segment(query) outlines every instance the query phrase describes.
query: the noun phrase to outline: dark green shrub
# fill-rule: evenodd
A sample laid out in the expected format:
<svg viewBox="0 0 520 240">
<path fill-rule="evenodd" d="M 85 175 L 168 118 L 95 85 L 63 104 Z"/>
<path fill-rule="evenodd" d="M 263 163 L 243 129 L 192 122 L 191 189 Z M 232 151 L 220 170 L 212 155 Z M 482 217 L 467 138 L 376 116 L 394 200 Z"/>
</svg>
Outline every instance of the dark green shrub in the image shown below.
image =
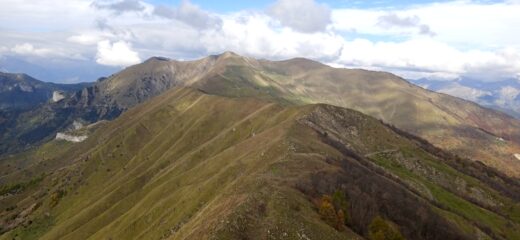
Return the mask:
<svg viewBox="0 0 520 240">
<path fill-rule="evenodd" d="M 397 228 L 397 227 L 388 222 L 379 216 L 376 216 L 372 221 L 369 226 L 369 231 L 368 235 L 370 240 L 403 240 L 405 239 L 401 234 Z"/>
</svg>

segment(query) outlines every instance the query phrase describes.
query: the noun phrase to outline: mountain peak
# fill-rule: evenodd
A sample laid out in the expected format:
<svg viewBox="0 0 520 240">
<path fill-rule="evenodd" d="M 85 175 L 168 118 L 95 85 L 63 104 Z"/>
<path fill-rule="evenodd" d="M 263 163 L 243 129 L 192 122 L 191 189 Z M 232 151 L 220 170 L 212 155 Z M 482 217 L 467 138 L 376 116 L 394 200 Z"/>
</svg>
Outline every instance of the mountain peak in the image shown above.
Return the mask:
<svg viewBox="0 0 520 240">
<path fill-rule="evenodd" d="M 295 57 L 297 58 L 292 58 L 287 60 L 283 60 L 283 62 L 287 62 L 289 63 L 303 65 L 309 67 L 323 67 L 328 66 L 318 61 L 306 58 L 300 57 Z"/>
<path fill-rule="evenodd" d="M 238 58 L 236 57 L 242 58 L 242 56 L 235 53 L 235 52 L 230 51 L 226 51 L 219 54 L 211 55 L 210 54 L 209 58 L 218 59 L 223 59 L 234 58 Z"/>
<path fill-rule="evenodd" d="M 171 59 L 164 57 L 158 56 L 155 56 L 151 57 L 144 62 L 155 61 L 170 61 Z"/>
<path fill-rule="evenodd" d="M 7 80 L 15 81 L 20 82 L 29 82 L 33 84 L 39 84 L 43 83 L 39 80 L 35 79 L 32 77 L 24 73 L 14 73 L 4 72 L 0 72 L 0 78 L 4 79 L 4 81 Z"/>
<path fill-rule="evenodd" d="M 218 55 L 221 58 L 236 57 L 241 57 L 241 56 L 231 51 L 226 51 Z"/>
</svg>

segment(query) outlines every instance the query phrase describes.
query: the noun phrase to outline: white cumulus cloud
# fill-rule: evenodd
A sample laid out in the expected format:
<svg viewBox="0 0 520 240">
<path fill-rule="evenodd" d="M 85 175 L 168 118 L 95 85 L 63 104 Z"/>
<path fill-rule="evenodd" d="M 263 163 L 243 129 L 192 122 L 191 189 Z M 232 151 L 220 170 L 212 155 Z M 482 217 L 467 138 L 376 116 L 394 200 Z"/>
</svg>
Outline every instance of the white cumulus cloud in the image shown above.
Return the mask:
<svg viewBox="0 0 520 240">
<path fill-rule="evenodd" d="M 114 11 L 118 14 L 121 14 L 125 12 L 133 12 L 131 11 L 137 12 L 145 10 L 145 6 L 137 0 L 123 0 L 121 1 L 114 2 L 94 1 L 92 4 L 93 7 L 101 9 L 108 9 Z"/>
<path fill-rule="evenodd" d="M 183 0 L 181 4 L 178 8 L 174 8 L 165 6 L 157 6 L 154 10 L 154 14 L 158 16 L 177 20 L 184 23 L 189 25 L 198 29 L 219 28 L 221 24 L 221 19 L 213 14 L 203 10 L 198 6 L 194 4 L 187 0 Z"/>
<path fill-rule="evenodd" d="M 343 48 L 343 52 L 337 62 L 346 66 L 355 66 L 369 68 L 375 68 L 392 71 L 404 76 L 412 78 L 427 77 L 431 75 L 442 78 L 449 78 L 454 79 L 461 76 L 472 77 L 477 77 L 482 81 L 497 81 L 509 77 L 517 77 L 520 72 L 520 50 L 512 48 L 506 49 L 499 51 L 473 50 L 460 50 L 447 44 L 430 38 L 422 37 L 400 42 L 383 42 L 385 41 L 374 42 L 364 39 L 358 39 L 351 41 L 345 41 Z"/>
<path fill-rule="evenodd" d="M 136 64 L 140 62 L 139 54 L 131 49 L 131 45 L 129 43 L 122 41 L 112 43 L 108 40 L 105 40 L 98 43 L 97 47 L 96 62 L 103 65 L 114 66 L 126 66 Z"/>
<path fill-rule="evenodd" d="M 311 58 L 335 66 L 341 66 L 389 71 L 408 78 L 432 77 L 436 79 L 453 79 L 465 77 L 482 81 L 497 81 L 515 78 L 520 80 L 520 31 L 514 31 L 520 24 L 520 5 L 517 1 L 497 2 L 479 1 L 452 1 L 437 3 L 416 4 L 389 9 L 381 8 L 365 8 L 333 9 L 314 0 L 277 0 L 265 9 L 251 9 L 232 12 L 212 12 L 187 0 L 180 1 L 178 5 L 158 5 L 148 0 L 96 0 L 94 5 L 92 0 L 52 0 L 30 1 L 4 0 L 6 4 L 0 10 L 0 51 L 3 56 L 12 55 L 25 59 L 31 57 L 51 57 L 55 59 L 77 57 L 93 63 L 114 66 L 123 66 L 136 63 L 143 59 L 157 55 L 180 59 L 192 59 L 229 50 L 252 57 L 274 59 L 297 57 Z"/>
<path fill-rule="evenodd" d="M 326 32 L 304 33 L 289 28 L 279 27 L 274 27 L 275 24 L 271 18 L 262 14 L 240 13 L 223 19 L 222 29 L 218 31 L 211 31 L 204 34 L 201 39 L 202 45 L 206 48 L 208 52 L 221 52 L 227 50 L 231 50 L 243 54 L 254 57 L 276 59 L 296 57 L 304 57 L 325 60 L 335 59 L 340 55 L 343 42 L 343 38 L 335 34 Z"/>
<path fill-rule="evenodd" d="M 302 32 L 313 32 L 324 31 L 329 23 L 331 22 L 331 10 L 327 5 L 314 2 L 314 0 L 302 0 L 298 1 L 290 0 L 279 0 L 271 6 L 268 10 L 269 15 L 278 20 L 284 25 Z"/>
<path fill-rule="evenodd" d="M 43 48 L 37 48 L 32 45 L 33 44 L 28 43 L 24 43 L 22 44 L 17 44 L 10 50 L 13 52 L 22 55 L 27 55 L 46 56 L 52 54 L 52 50 L 51 49 Z"/>
</svg>

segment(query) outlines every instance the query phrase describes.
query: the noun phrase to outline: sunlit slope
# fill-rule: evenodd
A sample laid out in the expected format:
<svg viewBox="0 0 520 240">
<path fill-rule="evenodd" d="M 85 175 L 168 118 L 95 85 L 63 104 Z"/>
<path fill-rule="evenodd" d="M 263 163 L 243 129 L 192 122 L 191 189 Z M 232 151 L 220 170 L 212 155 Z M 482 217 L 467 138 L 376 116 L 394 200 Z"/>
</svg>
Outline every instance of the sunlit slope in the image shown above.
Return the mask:
<svg viewBox="0 0 520 240">
<path fill-rule="evenodd" d="M 96 132 L 88 141 L 81 144 L 94 148 L 68 168 L 70 179 L 60 183 L 54 191 L 64 190 L 68 193 L 53 210 L 52 216 L 41 221 L 51 221 L 52 227 L 43 231 L 42 239 L 103 239 L 109 237 L 120 239 L 155 239 L 169 236 L 178 238 L 199 239 L 211 236 L 223 238 L 238 238 L 242 235 L 254 236 L 260 232 L 253 224 L 264 222 L 274 236 L 283 236 L 278 222 L 285 222 L 288 227 L 294 219 L 284 215 L 288 206 L 278 204 L 289 204 L 301 207 L 301 214 L 311 217 L 298 219 L 307 235 L 314 238 L 324 236 L 330 239 L 347 239 L 355 233 L 338 232 L 320 220 L 319 215 L 312 210 L 312 204 L 294 189 L 278 185 L 268 169 L 271 164 L 283 160 L 287 153 L 287 147 L 284 138 L 298 109 L 290 108 L 286 109 L 274 104 L 251 99 L 232 100 L 202 94 L 192 90 L 180 90 L 159 97 L 148 103 L 134 109 Z M 38 211 L 45 215 L 45 202 Z M 292 199 L 277 199 L 287 195 Z M 262 204 L 255 199 L 264 199 Z M 256 207 L 249 210 L 249 205 Z"/>
<path fill-rule="evenodd" d="M 86 85 L 59 102 L 50 101 L 34 109 L 14 114 L 0 113 L 0 128 L 3 132 L 0 136 L 0 155 L 15 152 L 42 144 L 54 138 L 57 133 L 72 127 L 74 121 L 86 123 L 92 123 L 102 120 L 112 120 L 128 109 L 168 90 L 179 86 L 183 86 L 203 75 L 216 61 L 216 55 L 202 59 L 188 62 L 173 61 L 161 58 L 152 58 L 141 64 L 129 67 L 107 78 L 101 78 L 94 83 Z"/>
<path fill-rule="evenodd" d="M 208 95 L 196 90 L 182 88 L 170 91 L 132 109 L 113 121 L 101 123 L 85 142 L 74 144 L 52 141 L 38 151 L 25 153 L 24 157 L 33 161 L 21 171 L 4 172 L 0 179 L 3 187 L 23 182 L 22 190 L 2 194 L 0 204 L 8 209 L 2 210 L 3 229 L 15 228 L 4 234 L 2 238 L 41 239 L 316 239 L 348 239 L 367 238 L 371 233 L 370 226 L 379 216 L 408 239 L 474 239 L 478 236 L 484 239 L 514 239 L 520 237 L 518 199 L 519 183 L 481 165 L 456 158 L 412 137 L 384 125 L 379 121 L 355 111 L 325 105 L 285 106 L 275 102 L 248 98 L 230 98 Z M 322 210 L 324 196 L 330 196 L 334 205 L 332 212 L 334 220 L 341 209 L 345 216 L 343 229 Z"/>
<path fill-rule="evenodd" d="M 236 55 L 228 54 L 228 60 L 223 63 L 215 65 L 215 69 L 196 85 L 210 93 L 241 96 L 253 90 L 252 96 L 260 94 L 290 101 L 296 103 L 325 103 L 357 110 L 422 137 L 442 148 L 472 159 L 480 161 L 512 175 L 520 176 L 520 160 L 513 155 L 520 152 L 520 121 L 497 111 L 481 107 L 477 104 L 447 95 L 429 91 L 409 83 L 390 73 L 351 69 L 338 69 L 305 59 L 296 59 L 275 62 L 241 57 Z"/>
</svg>

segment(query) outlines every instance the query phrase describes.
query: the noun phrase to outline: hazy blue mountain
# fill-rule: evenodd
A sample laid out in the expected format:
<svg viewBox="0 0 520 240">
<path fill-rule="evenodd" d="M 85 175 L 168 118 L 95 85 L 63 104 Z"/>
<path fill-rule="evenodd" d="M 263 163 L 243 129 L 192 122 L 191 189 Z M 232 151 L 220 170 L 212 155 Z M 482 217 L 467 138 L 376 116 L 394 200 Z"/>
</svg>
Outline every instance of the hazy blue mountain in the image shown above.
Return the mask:
<svg viewBox="0 0 520 240">
<path fill-rule="evenodd" d="M 92 82 L 101 76 L 107 76 L 122 69 L 120 68 L 100 65 L 90 61 L 76 60 L 43 59 L 37 58 L 28 60 L 10 56 L 0 57 L 0 71 L 14 73 L 25 73 L 37 79 L 48 82 L 65 83 Z"/>
<path fill-rule="evenodd" d="M 54 93 L 56 99 L 63 98 L 66 94 L 80 90 L 92 84 L 89 83 L 65 84 L 50 83 L 38 80 L 26 74 L 18 73 L 8 73 L 0 72 L 0 110 L 6 111 L 7 110 L 23 110 L 32 108 L 40 104 L 47 102 L 52 99 Z"/>
<path fill-rule="evenodd" d="M 422 79 L 411 80 L 411 82 L 429 90 L 448 94 L 468 100 L 473 101 L 481 105 L 499 110 L 505 112 L 518 118 L 520 118 L 520 83 L 515 79 L 508 79 L 500 81 L 488 82 L 479 81 L 478 79 L 462 78 L 454 80 L 443 81 L 421 78 Z"/>
</svg>

